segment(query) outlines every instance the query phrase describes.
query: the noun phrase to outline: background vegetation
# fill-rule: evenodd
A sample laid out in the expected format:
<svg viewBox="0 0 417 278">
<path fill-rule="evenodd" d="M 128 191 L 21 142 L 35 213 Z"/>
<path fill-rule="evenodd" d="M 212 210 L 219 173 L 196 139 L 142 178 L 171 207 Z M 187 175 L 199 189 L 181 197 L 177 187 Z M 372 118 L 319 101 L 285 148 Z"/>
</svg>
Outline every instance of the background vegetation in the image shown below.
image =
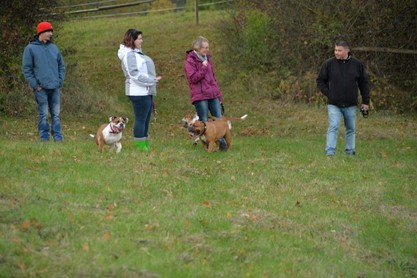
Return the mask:
<svg viewBox="0 0 417 278">
<path fill-rule="evenodd" d="M 417 34 L 417 2 L 412 0 L 400 1 L 329 1 L 307 0 L 301 1 L 287 0 L 283 1 L 239 0 L 213 5 L 208 4 L 219 2 L 212 0 L 200 0 L 201 9 L 225 9 L 229 12 L 216 24 L 221 50 L 218 55 L 221 61 L 231 74 L 227 78 L 229 83 L 242 83 L 257 95 L 286 103 L 311 103 L 318 106 L 325 104 L 325 100 L 316 87 L 315 80 L 319 66 L 327 58 L 332 56 L 332 50 L 335 39 L 342 37 L 351 42 L 354 55 L 366 63 L 371 81 L 372 109 L 377 110 L 388 110 L 399 113 L 415 113 L 417 109 L 417 49 L 415 41 Z M 46 19 L 54 20 L 56 40 L 61 36 L 59 18 L 68 20 L 93 16 L 105 16 L 136 13 L 140 16 L 148 16 L 154 11 L 174 9 L 171 13 L 181 14 L 193 10 L 194 1 L 177 1 L 159 0 L 134 6 L 108 10 L 71 14 L 75 10 L 90 9 L 99 7 L 137 2 L 132 0 L 121 0 L 98 3 L 85 6 L 81 0 L 41 1 L 23 0 L 18 2 L 7 0 L 0 16 L 6 27 L 1 44 L 0 60 L 1 64 L 0 73 L 0 113 L 18 116 L 33 114 L 30 103 L 32 100 L 24 97 L 30 94 L 21 73 L 21 54 L 28 41 L 32 37 L 37 21 Z M 108 90 L 104 87 L 92 85 L 90 80 L 85 80 L 76 73 L 79 61 L 70 59 L 78 50 L 72 45 L 60 46 L 68 64 L 69 72 L 66 90 L 77 97 L 80 101 L 74 102 L 74 98 L 63 98 L 68 113 L 86 113 L 100 111 L 105 100 L 96 100 L 93 94 L 81 93 L 91 89 L 95 91 Z M 80 37 L 89 40 L 81 32 Z M 86 95 L 93 97 L 86 100 Z M 107 105 L 112 105 L 111 100 Z"/>
<path fill-rule="evenodd" d="M 68 69 L 68 77 L 63 88 L 62 119 L 65 139 L 63 144 L 40 143 L 36 131 L 36 113 L 0 117 L 0 156 L 0 276 L 13 277 L 313 277 L 413 277 L 417 275 L 416 231 L 417 227 L 417 176 L 415 165 L 417 154 L 417 120 L 413 115 L 397 115 L 384 111 L 373 111 L 368 119 L 358 118 L 357 156 L 347 158 L 340 150 L 332 160 L 323 155 L 324 136 L 327 124 L 325 106 L 281 101 L 274 101 L 257 86 L 248 87 L 247 83 L 231 78 L 241 74 L 229 69 L 224 60 L 225 46 L 217 25 L 228 19 L 229 13 L 208 11 L 201 13 L 201 24 L 196 27 L 192 13 L 172 14 L 91 20 L 56 24 L 56 43 L 64 53 Z M 231 151 L 206 154 L 200 146 L 195 147 L 178 123 L 185 113 L 193 111 L 183 70 L 185 51 L 198 34 L 210 39 L 210 49 L 219 82 L 225 98 L 226 115 L 237 116 L 248 113 L 247 120 L 233 124 L 233 145 Z M 133 118 L 132 109 L 124 94 L 124 79 L 116 53 L 125 31 L 133 26 L 144 31 L 143 50 L 155 60 L 158 72 L 163 78 L 158 86 L 157 105 L 157 121 L 152 121 L 150 133 L 152 152 L 144 154 L 134 150 L 132 134 Z M 118 156 L 107 148 L 99 154 L 90 135 L 113 114 L 131 118 L 123 135 L 123 150 Z M 28 109 L 34 109 L 34 99 L 26 96 Z M 342 151 L 344 142 L 342 134 L 338 146 Z M 256 86 L 262 79 L 251 78 Z"/>
<path fill-rule="evenodd" d="M 257 0 L 253 1 L 237 0 L 231 12 L 231 16 L 221 27 L 225 49 L 224 59 L 239 73 L 240 80 L 247 83 L 249 87 L 260 86 L 260 90 L 268 93 L 275 99 L 281 99 L 289 101 L 316 102 L 321 97 L 314 88 L 314 81 L 320 65 L 327 58 L 333 56 L 333 45 L 336 39 L 343 38 L 351 43 L 353 54 L 365 63 L 371 78 L 372 88 L 372 100 L 374 109 L 389 109 L 401 112 L 417 112 L 417 47 L 415 38 L 417 34 L 417 1 L 327 1 L 309 0 L 301 1 L 289 0 L 281 1 Z"/>
</svg>

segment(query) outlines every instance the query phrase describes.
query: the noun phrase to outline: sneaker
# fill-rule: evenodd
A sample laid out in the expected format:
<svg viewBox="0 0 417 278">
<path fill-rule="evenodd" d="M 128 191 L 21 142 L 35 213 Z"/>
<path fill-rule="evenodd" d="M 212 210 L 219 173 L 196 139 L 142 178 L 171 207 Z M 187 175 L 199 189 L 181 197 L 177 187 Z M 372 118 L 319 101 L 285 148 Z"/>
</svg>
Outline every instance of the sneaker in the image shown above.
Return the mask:
<svg viewBox="0 0 417 278">
<path fill-rule="evenodd" d="M 219 147 L 220 151 L 227 151 L 228 147 L 226 142 L 224 138 L 221 138 L 219 141 Z"/>
<path fill-rule="evenodd" d="M 354 155 L 357 153 L 353 150 L 345 150 L 346 155 Z"/>
</svg>

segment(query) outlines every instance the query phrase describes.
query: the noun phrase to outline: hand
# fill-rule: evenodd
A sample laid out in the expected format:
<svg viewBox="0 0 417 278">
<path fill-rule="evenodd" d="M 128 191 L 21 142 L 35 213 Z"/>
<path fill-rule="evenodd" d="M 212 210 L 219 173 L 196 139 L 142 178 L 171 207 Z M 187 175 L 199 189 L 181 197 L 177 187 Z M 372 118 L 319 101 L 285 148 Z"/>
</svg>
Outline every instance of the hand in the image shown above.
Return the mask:
<svg viewBox="0 0 417 278">
<path fill-rule="evenodd" d="M 208 63 L 208 61 L 206 60 L 202 62 L 202 65 L 206 67 L 207 67 Z"/>
<path fill-rule="evenodd" d="M 157 76 L 155 80 L 156 83 L 159 83 L 157 82 L 163 78 L 161 76 Z"/>
<path fill-rule="evenodd" d="M 361 104 L 361 109 L 360 109 L 362 114 L 364 118 L 368 118 L 369 114 L 369 105 Z"/>
<path fill-rule="evenodd" d="M 41 86 L 37 86 L 36 90 L 39 91 L 43 90 L 42 89 L 42 87 Z"/>
</svg>

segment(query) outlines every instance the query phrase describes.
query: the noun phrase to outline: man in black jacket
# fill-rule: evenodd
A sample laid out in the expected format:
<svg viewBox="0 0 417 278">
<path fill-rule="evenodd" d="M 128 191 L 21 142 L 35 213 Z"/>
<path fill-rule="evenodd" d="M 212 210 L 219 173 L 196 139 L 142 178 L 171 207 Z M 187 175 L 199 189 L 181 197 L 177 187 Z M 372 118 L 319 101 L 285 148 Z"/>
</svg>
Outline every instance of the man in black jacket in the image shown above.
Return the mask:
<svg viewBox="0 0 417 278">
<path fill-rule="evenodd" d="M 334 52 L 335 56 L 325 61 L 321 67 L 320 72 L 316 80 L 318 86 L 321 91 L 328 99 L 328 126 L 325 151 L 326 155 L 331 156 L 335 155 L 336 149 L 338 132 L 343 114 L 346 131 L 345 140 L 345 153 L 349 155 L 354 155 L 356 151 L 355 146 L 356 115 L 358 99 L 358 87 L 360 91 L 362 100 L 361 107 L 361 111 L 368 111 L 370 99 L 368 81 L 363 63 L 351 55 L 349 45 L 346 41 L 341 40 L 336 42 Z"/>
</svg>

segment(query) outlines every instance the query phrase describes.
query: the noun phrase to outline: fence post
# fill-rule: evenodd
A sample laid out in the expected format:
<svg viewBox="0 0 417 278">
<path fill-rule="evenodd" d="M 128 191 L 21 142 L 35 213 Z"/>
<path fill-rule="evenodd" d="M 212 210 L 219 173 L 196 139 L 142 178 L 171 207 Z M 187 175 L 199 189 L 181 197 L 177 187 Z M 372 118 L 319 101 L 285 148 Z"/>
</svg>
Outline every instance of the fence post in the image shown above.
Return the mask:
<svg viewBox="0 0 417 278">
<path fill-rule="evenodd" d="M 198 0 L 195 0 L 194 3 L 195 15 L 196 25 L 200 24 L 199 23 L 198 12 Z"/>
</svg>

